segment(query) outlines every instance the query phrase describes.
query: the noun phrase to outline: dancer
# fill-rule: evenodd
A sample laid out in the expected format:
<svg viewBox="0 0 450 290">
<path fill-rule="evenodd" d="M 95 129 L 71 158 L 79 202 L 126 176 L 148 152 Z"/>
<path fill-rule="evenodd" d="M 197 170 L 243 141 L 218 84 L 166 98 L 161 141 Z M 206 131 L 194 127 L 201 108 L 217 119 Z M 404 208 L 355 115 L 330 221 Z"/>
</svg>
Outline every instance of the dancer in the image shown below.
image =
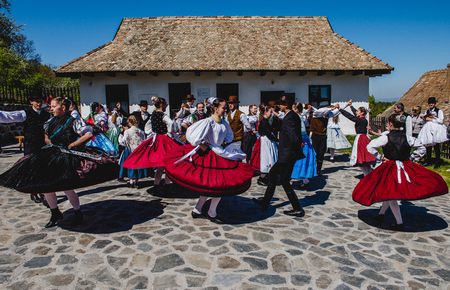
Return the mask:
<svg viewBox="0 0 450 290">
<path fill-rule="evenodd" d="M 179 146 L 175 141 L 167 135 L 171 133 L 172 125 L 172 121 L 166 113 L 167 103 L 164 98 L 156 97 L 152 97 L 152 101 L 154 102 L 155 109 L 145 127 L 145 133 L 148 135 L 148 139 L 141 143 L 128 157 L 123 164 L 123 167 L 129 169 L 137 169 L 156 168 L 155 178 L 154 182 L 155 190 L 162 193 L 164 189 L 161 183 L 162 176 L 164 172 L 164 160 L 167 153 Z M 165 183 L 169 185 L 169 180 L 166 178 Z"/>
<path fill-rule="evenodd" d="M 392 225 L 393 229 L 400 230 L 404 228 L 399 206 L 397 200 L 416 200 L 423 199 L 444 194 L 448 192 L 447 184 L 439 174 L 427 169 L 416 163 L 408 159 L 417 160 L 425 154 L 425 149 L 422 145 L 419 140 L 406 134 L 405 129 L 406 123 L 406 117 L 398 114 L 392 114 L 388 120 L 388 127 L 389 133 L 381 136 L 371 141 L 367 147 L 368 151 L 383 163 L 362 179 L 355 188 L 352 195 L 353 200 L 363 205 L 368 206 L 377 202 L 383 202 L 377 219 L 381 222 L 383 220 L 386 210 L 390 208 L 396 220 L 396 224 Z M 411 156 L 411 147 L 417 148 Z M 378 152 L 379 147 L 383 149 L 383 155 Z"/>
<path fill-rule="evenodd" d="M 8 170 L 0 175 L 0 185 L 17 190 L 21 192 L 30 193 L 43 192 L 51 210 L 51 218 L 45 227 L 53 227 L 63 218 L 63 214 L 59 211 L 55 191 L 64 191 L 75 211 L 74 225 L 82 223 L 79 198 L 73 189 L 92 185 L 115 178 L 116 168 L 112 160 L 103 155 L 96 154 L 85 150 L 82 145 L 92 137 L 92 129 L 72 117 L 69 112 L 70 100 L 55 97 L 51 102 L 51 110 L 54 117 L 45 123 L 45 141 L 48 145 L 36 152 L 25 156 L 16 163 Z"/>
<path fill-rule="evenodd" d="M 434 168 L 439 168 L 441 164 L 440 151 L 440 144 L 447 141 L 447 129 L 444 123 L 444 115 L 443 111 L 437 108 L 436 105 L 437 101 L 435 97 L 430 97 L 428 100 L 428 105 L 429 109 L 426 111 L 426 115 L 423 117 L 426 122 L 419 134 L 418 137 L 421 142 L 426 148 L 426 160 L 423 166 L 426 166 L 434 164 Z M 435 152 L 435 159 L 433 163 L 432 156 L 432 151 L 433 147 Z"/>
<path fill-rule="evenodd" d="M 50 113 L 43 109 L 43 99 L 39 96 L 31 96 L 28 100 L 31 105 L 31 107 L 24 110 L 8 112 L 4 111 L 0 111 L 0 123 L 4 124 L 11 123 L 19 123 L 24 122 L 24 156 L 37 152 L 45 145 L 44 123 L 51 117 Z M 46 202 L 42 194 L 30 194 L 30 199 L 36 203 Z"/>
<path fill-rule="evenodd" d="M 260 110 L 262 114 L 262 117 L 259 123 L 258 128 L 259 139 L 255 143 L 254 148 L 251 156 L 250 163 L 253 169 L 260 172 L 260 176 L 257 181 L 258 185 L 267 186 L 268 184 L 268 174 L 273 165 L 276 163 L 278 156 L 278 129 L 274 125 L 274 120 L 278 118 L 273 115 L 273 107 L 261 105 Z"/>
<path fill-rule="evenodd" d="M 86 142 L 85 146 L 90 147 L 101 149 L 112 157 L 117 158 L 118 156 L 118 151 L 111 140 L 103 133 L 109 131 L 108 124 L 108 116 L 104 111 L 103 106 L 95 102 L 91 104 L 91 113 L 86 122 L 93 128 L 93 135 L 90 140 Z M 81 117 L 80 113 L 78 111 L 78 105 L 72 100 L 68 100 L 71 102 L 70 109 L 70 113 L 73 118 L 79 122 L 84 122 Z"/>
<path fill-rule="evenodd" d="M 411 120 L 412 118 L 412 136 L 416 138 L 417 138 L 425 122 L 421 113 L 422 108 L 419 106 L 414 106 L 412 109 Z"/>
<path fill-rule="evenodd" d="M 247 156 L 246 160 L 248 163 L 251 158 L 253 148 L 257 138 L 256 134 L 257 132 L 256 126 L 258 121 L 258 107 L 254 104 L 249 106 L 249 115 L 246 116 L 248 122 L 250 126 L 250 130 L 246 131 L 244 134 L 242 141 L 242 147 L 241 145 L 242 150 Z"/>
<path fill-rule="evenodd" d="M 352 105 L 352 100 L 349 100 L 346 106 L 342 109 L 339 110 L 344 116 L 355 123 L 355 127 L 356 135 L 354 142 L 351 156 L 350 161 L 351 166 L 356 166 L 360 167 L 365 177 L 369 173 L 373 170 L 371 166 L 377 160 L 368 152 L 366 148 L 370 141 L 369 137 L 367 136 L 368 130 L 368 122 L 366 118 L 367 111 L 364 107 L 360 107 L 356 110 Z M 348 107 L 349 105 L 353 113 L 353 114 L 346 111 L 345 108 Z"/>
<path fill-rule="evenodd" d="M 317 173 L 320 177 L 322 174 L 322 168 L 324 157 L 326 151 L 327 145 L 327 126 L 329 118 L 335 116 L 339 111 L 339 103 L 338 105 L 325 107 L 315 110 L 312 106 L 308 108 L 312 113 L 312 117 L 310 120 L 310 126 L 311 138 L 312 144 L 316 153 Z"/>
<path fill-rule="evenodd" d="M 223 144 L 233 141 L 233 133 L 227 121 L 223 119 L 226 103 L 224 99 L 215 99 L 212 104 L 213 116 L 195 123 L 187 129 L 186 137 L 190 144 L 181 147 L 168 154 L 165 162 L 166 166 L 166 174 L 176 183 L 187 188 L 200 193 L 200 197 L 196 205 L 191 214 L 193 218 L 206 218 L 215 223 L 223 223 L 223 220 L 217 216 L 217 208 L 222 196 L 233 195 L 239 194 L 244 192 L 250 187 L 253 171 L 249 164 L 239 162 L 247 157 L 242 151 L 238 151 L 233 148 L 233 151 L 229 151 L 229 147 L 222 148 Z M 212 198 L 209 209 L 205 215 L 202 210 L 204 205 L 208 198 Z"/>
<path fill-rule="evenodd" d="M 327 131 L 327 146 L 330 152 L 330 161 L 334 162 L 335 151 L 337 150 L 344 149 L 352 147 L 343 133 L 338 123 L 339 123 L 339 113 L 334 116 L 329 118 L 328 122 Z"/>
<path fill-rule="evenodd" d="M 317 176 L 317 171 L 316 154 L 306 130 L 306 127 L 303 119 L 301 118 L 301 134 L 303 145 L 303 152 L 304 158 L 300 159 L 295 162 L 293 170 L 291 175 L 291 179 L 298 180 L 302 180 L 301 187 L 306 187 L 309 183 L 309 179 L 313 177 Z M 300 103 L 298 103 L 293 105 L 293 111 L 301 116 L 301 112 L 303 111 L 303 105 Z"/>
<path fill-rule="evenodd" d="M 135 111 L 131 113 L 132 116 L 133 114 L 138 122 L 138 128 L 144 131 L 145 126 L 148 121 L 150 118 L 150 113 L 148 113 L 148 102 L 145 100 L 141 100 L 139 104 L 139 111 Z"/>
<path fill-rule="evenodd" d="M 399 102 L 395 104 L 393 108 L 394 113 L 401 115 L 403 115 L 406 117 L 405 126 L 405 132 L 408 136 L 412 136 L 412 118 L 409 114 L 405 112 L 405 108 L 403 103 Z"/>
<path fill-rule="evenodd" d="M 227 100 L 229 111 L 227 115 L 227 119 L 233 132 L 234 138 L 233 136 L 232 146 L 242 149 L 242 141 L 245 133 L 252 129 L 245 114 L 239 110 L 239 101 L 237 96 L 229 96 L 228 100 Z"/>
<path fill-rule="evenodd" d="M 263 198 L 262 200 L 254 200 L 261 205 L 262 210 L 267 210 L 268 207 L 274 194 L 277 183 L 281 183 L 288 197 L 293 209 L 285 211 L 283 213 L 290 216 L 303 217 L 305 213 L 300 204 L 297 196 L 290 183 L 291 175 L 295 162 L 303 157 L 301 131 L 301 121 L 299 115 L 291 110 L 293 105 L 292 101 L 289 99 L 285 99 L 280 102 L 280 107 L 281 111 L 284 115 L 281 125 L 281 129 L 279 135 L 279 141 L 278 160 L 269 172 L 269 182 Z"/>
<path fill-rule="evenodd" d="M 124 176 L 129 178 L 129 186 L 132 188 L 139 188 L 138 181 L 142 178 L 148 177 L 147 169 L 127 169 L 123 167 L 124 162 L 129 156 L 145 139 L 145 133 L 137 127 L 138 123 L 135 116 L 131 115 L 128 119 L 128 128 L 122 128 L 122 134 L 119 135 L 119 142 L 121 146 L 124 146 L 124 151 L 123 151 L 119 161 L 120 169 L 119 176 L 119 180 L 123 180 Z"/>
</svg>

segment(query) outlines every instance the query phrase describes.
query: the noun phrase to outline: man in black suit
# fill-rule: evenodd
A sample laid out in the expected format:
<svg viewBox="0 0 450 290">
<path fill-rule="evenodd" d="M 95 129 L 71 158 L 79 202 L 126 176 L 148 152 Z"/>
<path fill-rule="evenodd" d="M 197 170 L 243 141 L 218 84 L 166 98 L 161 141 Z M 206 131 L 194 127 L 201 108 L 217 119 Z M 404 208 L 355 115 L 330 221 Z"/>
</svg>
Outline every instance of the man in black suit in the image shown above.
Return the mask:
<svg viewBox="0 0 450 290">
<path fill-rule="evenodd" d="M 274 194 L 277 183 L 282 185 L 286 193 L 293 208 L 293 210 L 284 211 L 284 214 L 299 217 L 303 217 L 305 213 L 300 204 L 296 194 L 290 182 L 292 170 L 296 161 L 304 157 L 302 148 L 301 127 L 301 121 L 299 115 L 292 111 L 292 101 L 285 98 L 280 103 L 281 110 L 284 114 L 284 117 L 281 123 L 281 129 L 279 133 L 279 137 L 278 160 L 271 169 L 269 173 L 269 182 L 264 196 L 260 203 L 263 210 L 267 209 Z"/>
<path fill-rule="evenodd" d="M 137 121 L 138 121 L 138 128 L 144 131 L 145 125 L 149 119 L 150 117 L 150 113 L 148 113 L 148 102 L 145 100 L 141 100 L 139 104 L 140 110 L 138 111 L 134 111 L 131 115 L 135 116 Z"/>
</svg>

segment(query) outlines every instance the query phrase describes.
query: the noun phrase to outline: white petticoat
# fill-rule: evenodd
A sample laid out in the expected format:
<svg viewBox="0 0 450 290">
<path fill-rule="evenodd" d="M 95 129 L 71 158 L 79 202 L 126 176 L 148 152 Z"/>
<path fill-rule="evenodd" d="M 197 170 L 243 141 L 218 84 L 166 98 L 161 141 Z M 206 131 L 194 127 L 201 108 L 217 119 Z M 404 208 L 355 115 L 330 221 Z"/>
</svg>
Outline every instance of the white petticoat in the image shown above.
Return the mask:
<svg viewBox="0 0 450 290">
<path fill-rule="evenodd" d="M 261 144 L 260 153 L 260 172 L 263 173 L 269 173 L 269 172 L 273 165 L 277 162 L 278 156 L 278 146 L 277 142 L 271 141 L 268 137 L 264 136 L 263 135 L 260 139 Z"/>
<path fill-rule="evenodd" d="M 442 143 L 447 141 L 447 129 L 445 125 L 432 122 L 428 121 L 423 127 L 420 132 L 418 136 L 418 138 L 423 145 L 426 146 L 432 146 L 436 144 Z"/>
</svg>

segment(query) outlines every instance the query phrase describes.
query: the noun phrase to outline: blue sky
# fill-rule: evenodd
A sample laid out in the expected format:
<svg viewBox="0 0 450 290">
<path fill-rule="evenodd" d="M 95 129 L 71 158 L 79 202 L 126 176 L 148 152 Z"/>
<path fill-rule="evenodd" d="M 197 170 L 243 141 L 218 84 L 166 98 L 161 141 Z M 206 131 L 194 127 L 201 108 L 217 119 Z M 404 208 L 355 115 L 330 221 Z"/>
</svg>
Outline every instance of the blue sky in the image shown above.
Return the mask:
<svg viewBox="0 0 450 290">
<path fill-rule="evenodd" d="M 18 24 L 23 24 L 25 35 L 34 42 L 37 51 L 45 63 L 58 66 L 91 50 L 111 40 L 122 18 L 127 17 L 235 15 L 294 16 L 327 16 L 334 30 L 341 35 L 365 49 L 377 57 L 395 67 L 392 74 L 370 79 L 370 92 L 378 99 L 398 99 L 425 71 L 443 68 L 450 62 L 450 1 L 412 1 L 395 0 L 387 1 L 326 1 L 282 0 L 272 1 L 204 0 L 200 1 L 156 0 L 149 1 L 139 0 L 120 1 L 116 0 L 80 0 L 76 1 L 46 0 L 12 0 L 12 14 Z"/>
</svg>

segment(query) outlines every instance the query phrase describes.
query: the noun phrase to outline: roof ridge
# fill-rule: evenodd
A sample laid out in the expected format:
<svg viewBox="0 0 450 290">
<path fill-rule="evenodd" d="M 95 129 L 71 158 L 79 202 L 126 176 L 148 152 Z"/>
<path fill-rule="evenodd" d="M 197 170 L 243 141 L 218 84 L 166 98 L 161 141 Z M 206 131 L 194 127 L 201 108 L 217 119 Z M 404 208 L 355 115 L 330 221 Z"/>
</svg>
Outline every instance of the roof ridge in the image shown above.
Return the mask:
<svg viewBox="0 0 450 290">
<path fill-rule="evenodd" d="M 159 20 L 167 18 L 168 19 L 225 19 L 328 19 L 328 16 L 259 16 L 255 15 L 253 16 L 249 16 L 229 15 L 231 16 L 223 15 L 218 15 L 216 16 L 213 15 L 209 16 L 166 16 L 144 17 L 124 17 L 123 20 Z"/>
<path fill-rule="evenodd" d="M 340 39 L 345 43 L 357 49 L 366 55 L 379 62 L 380 62 L 388 67 L 389 67 L 390 70 L 394 70 L 394 67 L 393 67 L 386 62 L 386 63 L 363 48 L 355 43 L 347 39 L 338 33 L 333 31 L 333 34 Z"/>
<path fill-rule="evenodd" d="M 438 69 L 427 71 L 422 74 L 422 76 L 433 73 L 442 72 L 447 71 L 447 68 L 443 68 L 445 69 Z"/>
</svg>

